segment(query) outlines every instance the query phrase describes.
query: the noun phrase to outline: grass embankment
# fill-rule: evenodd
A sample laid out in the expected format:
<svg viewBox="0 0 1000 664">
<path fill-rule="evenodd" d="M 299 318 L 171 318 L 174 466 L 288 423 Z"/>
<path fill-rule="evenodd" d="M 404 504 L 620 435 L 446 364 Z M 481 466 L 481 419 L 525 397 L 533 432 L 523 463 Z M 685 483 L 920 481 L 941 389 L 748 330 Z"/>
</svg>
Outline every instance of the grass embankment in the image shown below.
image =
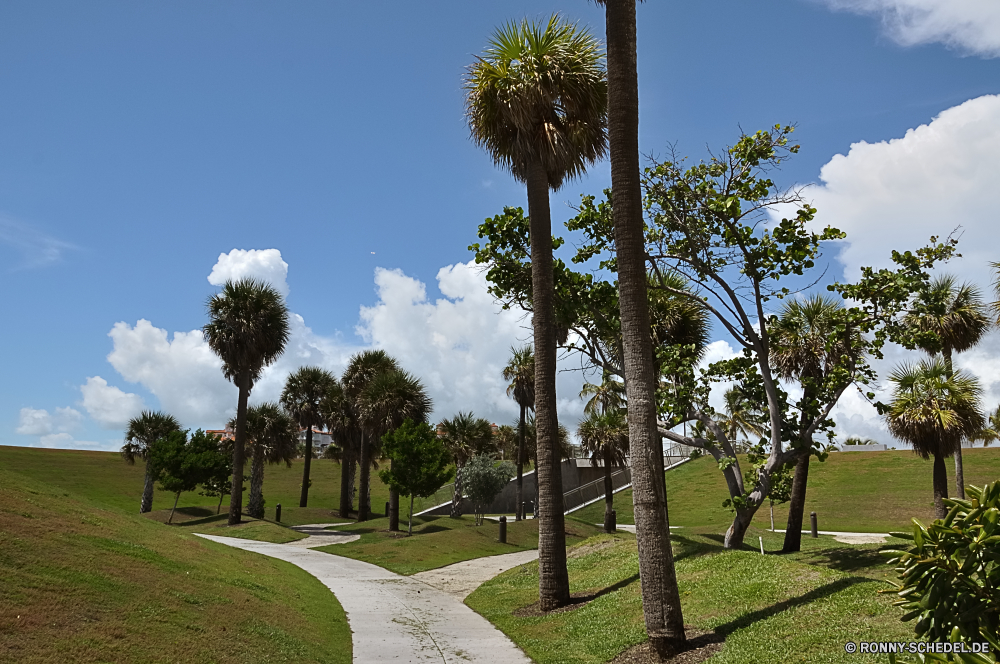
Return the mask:
<svg viewBox="0 0 1000 664">
<path fill-rule="evenodd" d="M 877 592 L 888 588 L 889 569 L 877 551 L 892 545 L 843 546 L 826 537 L 804 540 L 802 553 L 788 556 L 760 555 L 759 551 L 723 551 L 717 535 L 692 532 L 673 536 L 685 624 L 726 637 L 724 649 L 708 661 L 720 664 L 760 662 L 884 662 L 884 656 L 844 655 L 846 641 L 893 641 L 913 639 L 912 626 L 898 621 L 902 612 L 891 606 L 891 597 Z M 590 602 L 569 611 L 540 616 L 514 614 L 538 602 L 538 566 L 534 563 L 515 568 L 482 585 L 467 598 L 466 603 L 494 623 L 539 664 L 596 664 L 613 660 L 619 653 L 645 640 L 635 538 L 599 535 L 570 550 L 569 564 L 571 591 L 594 597 Z M 781 536 L 752 529 L 747 542 L 763 535 L 766 551 L 780 550 Z"/>
<path fill-rule="evenodd" d="M 354 542 L 318 548 L 319 550 L 368 562 L 400 574 L 407 575 L 441 567 L 465 560 L 538 548 L 538 524 L 536 520 L 508 521 L 507 544 L 498 543 L 498 523 L 488 520 L 481 526 L 476 526 L 472 515 L 455 519 L 445 516 L 414 517 L 413 537 L 407 537 L 405 533 L 391 533 L 387 531 L 387 519 L 383 518 L 335 529 L 359 533 L 362 537 Z M 598 527 L 567 518 L 565 528 L 567 544 L 577 543 L 600 532 Z"/>
<path fill-rule="evenodd" d="M 925 522 L 933 521 L 932 460 L 925 461 L 909 451 L 831 453 L 823 464 L 814 459 L 810 466 L 806 507 L 806 529 L 809 512 L 816 510 L 820 529 L 832 531 L 885 532 L 907 529 L 911 518 L 915 517 Z M 721 503 L 729 496 L 724 479 L 713 458 L 702 457 L 666 472 L 670 520 L 671 526 L 726 528 L 731 521 L 731 514 Z M 963 449 L 965 483 L 979 486 L 1000 479 L 1000 448 Z M 634 520 L 631 489 L 627 489 L 614 496 L 618 524 L 633 524 Z M 602 500 L 571 514 L 588 523 L 603 523 L 604 504 Z M 775 528 L 783 529 L 787 520 L 787 505 L 774 505 Z M 768 503 L 757 512 L 754 523 L 762 529 L 770 527 Z M 954 488 L 954 464 L 948 460 L 949 488 Z"/>
<path fill-rule="evenodd" d="M 280 661 L 351 662 L 351 634 L 343 610 L 331 592 L 309 574 L 290 564 L 217 544 L 124 510 L 93 500 L 94 495 L 114 495 L 115 488 L 84 480 L 86 473 L 62 473 L 50 466 L 47 474 L 56 481 L 50 485 L 8 470 L 0 470 L 0 662 L 108 662 L 191 661 L 219 662 Z M 45 457 L 56 462 L 62 454 Z M 262 527 L 254 522 L 246 528 Z"/>
</svg>

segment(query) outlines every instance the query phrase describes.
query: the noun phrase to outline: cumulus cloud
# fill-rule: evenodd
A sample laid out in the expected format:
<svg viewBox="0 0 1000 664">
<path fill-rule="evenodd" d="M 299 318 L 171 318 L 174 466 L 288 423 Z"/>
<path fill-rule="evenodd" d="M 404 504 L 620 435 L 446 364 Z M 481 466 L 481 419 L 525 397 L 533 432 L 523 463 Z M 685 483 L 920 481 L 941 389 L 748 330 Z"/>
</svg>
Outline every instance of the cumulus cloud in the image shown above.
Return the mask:
<svg viewBox="0 0 1000 664">
<path fill-rule="evenodd" d="M 100 376 L 88 377 L 85 384 L 79 387 L 82 394 L 82 404 L 89 416 L 106 429 L 121 429 L 126 427 L 129 420 L 139 414 L 144 408 L 143 400 L 139 395 L 124 392 L 120 388 L 110 385 Z"/>
<path fill-rule="evenodd" d="M 20 410 L 18 426 L 15 431 L 19 434 L 26 435 L 44 436 L 56 432 L 68 432 L 77 429 L 82 420 L 82 413 L 72 408 L 56 408 L 53 414 L 44 409 L 35 409 L 27 407 Z"/>
<path fill-rule="evenodd" d="M 996 58 L 1000 53 L 1000 4 L 992 0 L 824 0 L 831 8 L 879 17 L 887 34 L 898 43 L 907 46 L 930 43 L 941 43 L 965 53 Z"/>
<path fill-rule="evenodd" d="M 229 280 L 236 280 L 248 277 L 253 277 L 269 283 L 277 289 L 283 296 L 287 297 L 289 290 L 287 282 L 288 264 L 282 260 L 280 251 L 276 249 L 256 250 L 234 249 L 227 254 L 221 253 L 208 278 L 209 283 L 216 286 L 222 286 Z"/>
</svg>

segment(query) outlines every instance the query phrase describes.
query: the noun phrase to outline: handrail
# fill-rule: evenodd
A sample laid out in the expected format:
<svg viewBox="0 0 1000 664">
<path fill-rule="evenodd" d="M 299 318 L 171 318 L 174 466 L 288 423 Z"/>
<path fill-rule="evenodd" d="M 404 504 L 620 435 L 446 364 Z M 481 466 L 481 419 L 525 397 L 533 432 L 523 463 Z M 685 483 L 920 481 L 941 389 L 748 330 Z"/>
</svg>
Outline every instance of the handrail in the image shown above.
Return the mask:
<svg viewBox="0 0 1000 664">
<path fill-rule="evenodd" d="M 587 503 L 592 502 L 605 496 L 604 484 L 605 479 L 601 478 L 571 490 L 563 494 L 563 513 L 571 511 Z M 631 469 L 627 467 L 614 471 L 611 476 L 612 488 L 613 493 L 631 484 Z"/>
</svg>

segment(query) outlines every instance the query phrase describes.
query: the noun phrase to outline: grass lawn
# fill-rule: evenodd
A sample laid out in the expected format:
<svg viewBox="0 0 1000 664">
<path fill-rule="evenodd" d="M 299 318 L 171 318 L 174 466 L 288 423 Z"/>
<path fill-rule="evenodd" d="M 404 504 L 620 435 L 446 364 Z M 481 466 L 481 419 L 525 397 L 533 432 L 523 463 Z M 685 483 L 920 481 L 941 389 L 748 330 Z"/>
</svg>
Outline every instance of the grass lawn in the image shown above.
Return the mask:
<svg viewBox="0 0 1000 664">
<path fill-rule="evenodd" d="M 844 642 L 912 640 L 912 626 L 899 622 L 900 611 L 891 606 L 890 596 L 877 593 L 887 588 L 890 571 L 876 551 L 892 545 L 845 546 L 825 537 L 804 541 L 804 552 L 792 556 L 762 555 L 757 550 L 723 551 L 718 536 L 705 529 L 674 536 L 675 555 L 685 623 L 726 636 L 725 648 L 708 662 L 738 664 L 754 662 L 845 662 Z M 572 592 L 597 596 L 590 602 L 573 610 L 542 616 L 517 617 L 513 613 L 538 601 L 538 563 L 517 567 L 480 586 L 465 602 L 495 624 L 539 664 L 603 663 L 646 638 L 642 614 L 636 543 L 631 537 L 599 535 L 570 550 L 569 569 Z M 752 529 L 748 541 L 763 535 L 767 551 L 780 549 L 781 536 Z M 884 656 L 850 655 L 850 662 L 884 662 Z"/>
<path fill-rule="evenodd" d="M 932 460 L 925 461 L 908 451 L 832 453 L 824 463 L 811 462 L 805 512 L 808 529 L 808 512 L 817 511 L 820 530 L 871 532 L 889 532 L 907 528 L 913 516 L 926 522 L 933 519 Z M 666 472 L 670 525 L 687 527 L 706 526 L 724 529 L 731 523 L 731 514 L 721 503 L 729 496 L 722 474 L 711 457 L 702 457 Z M 966 483 L 979 486 L 1000 479 L 1000 447 L 962 450 Z M 634 524 L 631 488 L 614 495 L 618 524 Z M 571 514 L 575 518 L 590 523 L 603 523 L 604 503 L 600 501 Z M 766 502 L 755 516 L 755 525 L 762 529 L 770 527 L 768 507 Z M 775 528 L 784 528 L 787 518 L 787 504 L 774 507 Z M 948 459 L 949 487 L 954 485 L 954 463 Z"/>
<path fill-rule="evenodd" d="M 334 530 L 347 530 L 361 534 L 361 538 L 354 542 L 323 547 L 315 549 L 368 562 L 400 574 L 408 575 L 475 558 L 537 548 L 538 542 L 537 521 L 508 522 L 507 544 L 498 543 L 498 523 L 487 520 L 482 526 L 476 526 L 473 516 L 466 515 L 455 520 L 447 516 L 414 517 L 413 537 L 406 537 L 404 519 L 401 523 L 404 533 L 389 533 L 387 519 L 382 518 L 355 525 L 344 526 Z M 571 519 L 566 519 L 567 544 L 579 542 L 600 532 L 600 528 Z"/>
<path fill-rule="evenodd" d="M 114 487 L 85 483 L 71 473 L 48 472 L 60 485 L 49 484 L 0 468 L 0 662 L 140 662 L 163 661 L 218 662 L 334 662 L 348 664 L 352 659 L 351 635 L 343 609 L 329 590 L 309 574 L 290 564 L 221 545 L 188 534 L 183 527 L 166 527 L 155 520 L 138 516 L 130 501 L 128 512 L 93 500 L 94 495 L 114 495 Z M 262 521 L 240 527 L 257 531 L 260 538 L 286 529 Z"/>
</svg>

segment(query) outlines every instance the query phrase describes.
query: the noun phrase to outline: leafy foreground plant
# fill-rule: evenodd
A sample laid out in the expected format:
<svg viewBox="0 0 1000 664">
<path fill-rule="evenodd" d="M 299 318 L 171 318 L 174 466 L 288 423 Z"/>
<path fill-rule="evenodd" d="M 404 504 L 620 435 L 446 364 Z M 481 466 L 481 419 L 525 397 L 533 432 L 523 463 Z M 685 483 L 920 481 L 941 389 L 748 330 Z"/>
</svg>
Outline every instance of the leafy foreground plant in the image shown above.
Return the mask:
<svg viewBox="0 0 1000 664">
<path fill-rule="evenodd" d="M 897 585 L 899 599 L 894 604 L 907 611 L 902 621 L 916 620 L 914 631 L 918 637 L 925 637 L 930 641 L 968 644 L 989 642 L 994 654 L 931 654 L 910 659 L 890 657 L 890 662 L 957 662 L 977 664 L 997 661 L 996 656 L 1000 651 L 1000 481 L 981 487 L 968 486 L 969 500 L 944 500 L 950 509 L 946 517 L 925 526 L 915 519 L 912 534 L 900 533 L 893 535 L 913 541 L 913 546 L 906 550 L 886 551 L 902 583 Z"/>
</svg>

